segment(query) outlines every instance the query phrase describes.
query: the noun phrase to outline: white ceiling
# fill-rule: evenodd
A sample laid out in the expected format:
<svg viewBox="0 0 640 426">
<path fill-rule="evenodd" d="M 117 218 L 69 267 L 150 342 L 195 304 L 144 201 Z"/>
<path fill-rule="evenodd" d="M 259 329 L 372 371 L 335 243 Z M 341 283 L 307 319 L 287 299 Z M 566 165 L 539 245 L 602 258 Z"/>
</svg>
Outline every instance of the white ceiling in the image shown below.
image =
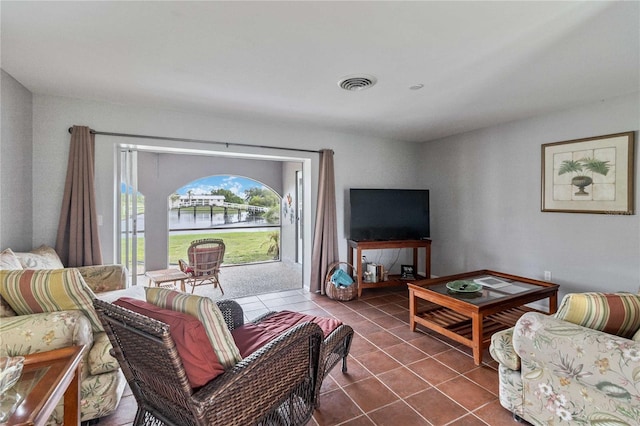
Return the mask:
<svg viewBox="0 0 640 426">
<path fill-rule="evenodd" d="M 184 2 L 15 2 L 1 1 L 1 67 L 34 93 L 239 117 L 243 119 L 302 124 L 408 141 L 423 141 L 640 91 L 640 2 L 620 2 Z M 348 93 L 336 85 L 343 76 L 362 73 L 376 76 L 378 84 L 366 90 Z M 425 84 L 421 90 L 409 90 L 414 84 Z"/>
</svg>

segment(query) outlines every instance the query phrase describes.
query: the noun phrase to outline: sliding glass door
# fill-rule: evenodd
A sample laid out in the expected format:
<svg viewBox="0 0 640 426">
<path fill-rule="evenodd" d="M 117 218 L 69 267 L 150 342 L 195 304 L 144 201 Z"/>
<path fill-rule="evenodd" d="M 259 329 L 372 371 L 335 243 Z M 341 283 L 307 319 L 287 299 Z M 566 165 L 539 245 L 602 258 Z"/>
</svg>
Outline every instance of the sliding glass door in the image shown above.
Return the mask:
<svg viewBox="0 0 640 426">
<path fill-rule="evenodd" d="M 120 252 L 120 263 L 126 266 L 131 275 L 130 280 L 132 285 L 137 285 L 137 276 L 144 273 L 144 196 L 138 192 L 137 165 L 137 150 L 123 149 L 120 156 L 120 180 L 119 195 L 120 201 L 118 214 L 119 218 Z"/>
</svg>

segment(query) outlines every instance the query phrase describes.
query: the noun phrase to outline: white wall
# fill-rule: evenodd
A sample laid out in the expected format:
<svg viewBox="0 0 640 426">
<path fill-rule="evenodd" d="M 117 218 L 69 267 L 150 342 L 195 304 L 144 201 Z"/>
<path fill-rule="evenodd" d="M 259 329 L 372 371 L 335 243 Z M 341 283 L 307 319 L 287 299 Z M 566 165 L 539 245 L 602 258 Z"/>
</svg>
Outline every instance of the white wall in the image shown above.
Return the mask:
<svg viewBox="0 0 640 426">
<path fill-rule="evenodd" d="M 10 247 L 15 251 L 26 251 L 31 249 L 32 228 L 32 96 L 30 92 L 4 70 L 0 70 L 1 115 L 0 176 L 0 250 Z"/>
<path fill-rule="evenodd" d="M 548 115 L 484 129 L 423 144 L 419 177 L 424 185 L 431 188 L 431 225 L 433 241 L 433 273 L 439 275 L 486 268 L 542 279 L 544 271 L 552 271 L 552 280 L 560 284 L 562 294 L 572 291 L 638 291 L 640 283 L 640 219 L 637 213 L 632 216 L 541 212 L 541 144 L 630 131 L 634 130 L 637 144 L 640 115 L 640 95 L 636 94 L 603 101 Z M 636 154 L 635 199 L 640 193 L 638 161 Z"/>
<path fill-rule="evenodd" d="M 33 209 L 33 216 L 38 215 L 38 220 L 33 223 L 33 243 L 54 243 L 66 170 L 69 141 L 68 127 L 74 124 L 87 125 L 99 131 L 165 136 L 313 150 L 326 148 L 335 150 L 335 171 L 338 212 L 338 223 L 344 223 L 344 195 L 350 187 L 415 187 L 419 145 L 347 134 L 282 123 L 267 124 L 258 122 L 211 115 L 188 114 L 183 112 L 126 106 L 42 95 L 33 95 L 33 198 L 39 202 Z M 115 219 L 112 213 L 114 198 L 113 184 L 115 177 L 115 144 L 143 144 L 155 147 L 177 146 L 181 148 L 213 151 L 223 153 L 270 155 L 275 159 L 303 162 L 303 170 L 309 177 L 306 195 L 311 208 L 307 217 L 312 221 L 315 217 L 315 204 L 317 195 L 317 154 L 283 151 L 268 149 L 228 147 L 203 143 L 171 143 L 154 140 L 139 140 L 97 136 L 96 141 L 96 183 L 98 194 L 98 208 L 104 219 L 100 232 L 105 263 L 113 260 Z M 311 237 L 310 233 L 305 239 L 305 256 L 309 256 Z M 340 258 L 346 261 L 346 240 L 340 247 Z M 303 270 L 305 284 L 308 285 L 308 267 Z M 345 230 L 341 226 L 338 237 L 344 240 Z"/>
<path fill-rule="evenodd" d="M 302 164 L 298 163 L 287 163 L 283 168 L 283 186 L 282 199 L 280 208 L 281 216 L 281 251 L 280 256 L 281 260 L 292 263 L 296 263 L 296 252 L 297 242 L 296 229 L 297 225 L 296 220 L 296 208 L 297 204 L 296 183 L 296 171 L 302 171 Z M 290 195 L 292 200 L 290 208 L 286 195 Z M 285 212 L 285 205 L 286 207 L 286 215 Z"/>
</svg>

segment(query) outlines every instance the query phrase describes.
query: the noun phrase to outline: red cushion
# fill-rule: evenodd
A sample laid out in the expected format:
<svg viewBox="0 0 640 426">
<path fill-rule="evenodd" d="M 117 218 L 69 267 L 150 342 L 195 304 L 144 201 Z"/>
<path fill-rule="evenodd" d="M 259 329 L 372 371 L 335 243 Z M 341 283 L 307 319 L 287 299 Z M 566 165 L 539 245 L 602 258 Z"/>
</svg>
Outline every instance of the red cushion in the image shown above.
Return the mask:
<svg viewBox="0 0 640 426">
<path fill-rule="evenodd" d="M 285 310 L 277 313 L 260 322 L 259 325 L 277 334 L 279 334 L 299 324 L 307 322 L 313 322 L 319 325 L 323 332 L 325 338 L 339 326 L 343 323 L 335 319 L 309 315 Z"/>
<path fill-rule="evenodd" d="M 245 358 L 278 336 L 278 334 L 272 332 L 265 328 L 252 323 L 247 323 L 230 331 L 242 357 Z"/>
<path fill-rule="evenodd" d="M 126 297 L 122 297 L 114 302 L 114 304 L 165 323 L 169 325 L 171 335 L 176 345 L 177 350 L 183 363 L 190 385 L 194 388 L 200 387 L 224 372 L 224 368 L 220 363 L 212 347 L 203 325 L 198 319 L 188 314 L 161 308 L 145 301 Z"/>
<path fill-rule="evenodd" d="M 325 338 L 339 326 L 343 323 L 335 319 L 315 316 L 289 311 L 282 311 L 272 315 L 256 324 L 249 323 L 235 329 L 231 333 L 243 359 L 281 334 L 299 324 L 307 322 L 313 322 L 319 325 L 323 332 Z"/>
</svg>

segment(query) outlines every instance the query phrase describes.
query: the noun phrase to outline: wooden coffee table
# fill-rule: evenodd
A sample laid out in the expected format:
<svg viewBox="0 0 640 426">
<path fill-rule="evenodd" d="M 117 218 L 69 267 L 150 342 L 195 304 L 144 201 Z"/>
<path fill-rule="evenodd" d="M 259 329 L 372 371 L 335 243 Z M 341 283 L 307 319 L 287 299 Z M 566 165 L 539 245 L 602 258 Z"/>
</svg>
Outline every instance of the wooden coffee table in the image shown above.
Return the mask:
<svg viewBox="0 0 640 426">
<path fill-rule="evenodd" d="M 472 272 L 413 282 L 408 284 L 410 308 L 410 329 L 415 332 L 417 323 L 421 325 L 473 349 L 474 360 L 477 366 L 482 362 L 482 351 L 490 345 L 491 335 L 498 331 L 514 326 L 516 321 L 526 312 L 538 310 L 523 305 L 547 298 L 549 299 L 549 314 L 555 313 L 557 309 L 557 294 L 559 286 L 553 283 L 526 278 L 489 270 L 480 270 Z M 473 280 L 484 277 L 495 277 L 510 284 L 499 288 L 484 287 L 476 293 L 457 293 L 448 289 L 446 283 L 458 280 Z"/>
<path fill-rule="evenodd" d="M 11 394 L 16 400 L 12 412 L 6 421 L 6 425 L 45 425 L 49 417 L 53 412 L 58 402 L 64 395 L 64 425 L 80 425 L 80 365 L 85 346 L 72 346 L 45 352 L 25 355 L 25 361 L 21 378 L 7 394 Z M 15 398 L 17 393 L 20 398 Z"/>
</svg>

